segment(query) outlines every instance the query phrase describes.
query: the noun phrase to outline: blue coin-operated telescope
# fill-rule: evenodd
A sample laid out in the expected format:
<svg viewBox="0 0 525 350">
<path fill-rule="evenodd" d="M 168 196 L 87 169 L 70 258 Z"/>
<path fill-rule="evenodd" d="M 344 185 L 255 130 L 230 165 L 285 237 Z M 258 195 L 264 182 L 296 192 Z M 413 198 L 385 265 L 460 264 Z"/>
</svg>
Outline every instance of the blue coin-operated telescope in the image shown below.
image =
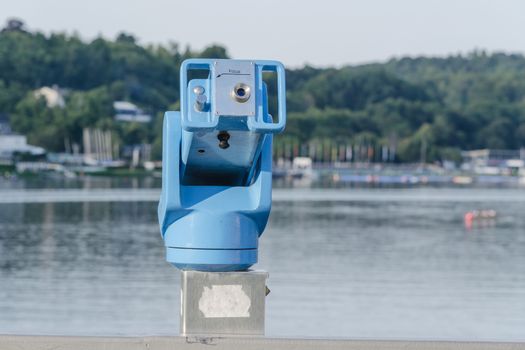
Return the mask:
<svg viewBox="0 0 525 350">
<path fill-rule="evenodd" d="M 286 120 L 285 89 L 285 70 L 281 63 L 274 61 L 246 60 L 190 59 L 183 62 L 181 69 L 181 87 L 180 112 L 165 112 L 163 131 L 163 159 L 162 192 L 158 210 L 159 223 L 165 243 L 167 261 L 183 270 L 218 271 L 237 271 L 246 270 L 257 261 L 258 239 L 266 226 L 271 205 L 272 163 L 272 136 L 284 129 Z M 277 75 L 278 115 L 273 117 L 268 113 L 268 93 L 263 77 L 263 72 L 273 72 Z"/>
</svg>

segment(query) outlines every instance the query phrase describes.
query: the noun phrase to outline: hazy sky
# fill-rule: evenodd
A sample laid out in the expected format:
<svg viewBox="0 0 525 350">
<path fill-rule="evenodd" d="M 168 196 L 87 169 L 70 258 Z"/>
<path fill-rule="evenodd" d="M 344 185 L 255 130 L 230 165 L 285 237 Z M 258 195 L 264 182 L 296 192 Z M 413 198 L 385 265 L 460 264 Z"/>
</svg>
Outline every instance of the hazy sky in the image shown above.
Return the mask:
<svg viewBox="0 0 525 350">
<path fill-rule="evenodd" d="M 29 28 L 47 32 L 55 31 L 78 32 L 84 39 L 91 39 L 100 34 L 113 39 L 120 30 L 132 33 L 143 43 L 166 43 L 172 40 L 199 50 L 210 43 L 224 44 L 234 58 L 257 58 L 278 59 L 290 66 L 298 66 L 307 63 L 318 66 L 351 64 L 384 60 L 405 55 L 443 55 L 467 52 L 477 48 L 492 51 L 525 52 L 525 1 L 521 0 L 349 0 L 269 0 L 265 1 L 193 0 L 179 1 L 167 0 L 0 0 L 0 20 L 4 21 L 10 17 L 18 17 L 24 20 Z"/>
</svg>

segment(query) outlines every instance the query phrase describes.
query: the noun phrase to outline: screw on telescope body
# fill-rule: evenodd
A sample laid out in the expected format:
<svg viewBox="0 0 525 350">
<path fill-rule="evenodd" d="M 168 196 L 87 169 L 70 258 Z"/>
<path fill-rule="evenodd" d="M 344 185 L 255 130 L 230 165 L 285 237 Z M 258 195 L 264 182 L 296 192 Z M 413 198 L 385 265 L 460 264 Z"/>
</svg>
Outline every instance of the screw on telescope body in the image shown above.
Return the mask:
<svg viewBox="0 0 525 350">
<path fill-rule="evenodd" d="M 219 147 L 222 149 L 226 149 L 230 146 L 228 142 L 228 141 L 230 138 L 230 134 L 226 131 L 220 131 L 217 136 L 217 137 L 219 141 Z"/>
<path fill-rule="evenodd" d="M 200 86 L 195 86 L 193 90 L 193 92 L 197 95 L 203 95 L 205 91 L 204 87 L 199 85 Z"/>
<path fill-rule="evenodd" d="M 195 110 L 202 112 L 205 108 L 207 100 L 206 96 L 204 95 L 197 95 L 196 99 L 195 100 Z"/>
</svg>

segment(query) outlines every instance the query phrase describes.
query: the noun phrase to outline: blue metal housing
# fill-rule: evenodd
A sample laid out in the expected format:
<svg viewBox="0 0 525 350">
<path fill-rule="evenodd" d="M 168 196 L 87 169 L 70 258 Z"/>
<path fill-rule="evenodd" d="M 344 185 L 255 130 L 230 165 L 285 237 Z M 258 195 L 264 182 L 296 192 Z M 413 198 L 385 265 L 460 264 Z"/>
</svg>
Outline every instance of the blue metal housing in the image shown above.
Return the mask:
<svg viewBox="0 0 525 350">
<path fill-rule="evenodd" d="M 191 59 L 184 62 L 181 67 L 181 112 L 166 112 L 164 117 L 163 134 L 163 154 L 162 193 L 158 209 L 159 225 L 165 242 L 167 261 L 181 269 L 208 271 L 237 271 L 247 269 L 257 261 L 258 239 L 266 226 L 271 206 L 272 160 L 272 134 L 283 130 L 286 120 L 284 67 L 277 61 L 248 61 Z M 256 101 L 253 115 L 223 115 L 215 109 L 216 100 L 225 97 L 224 91 L 214 91 L 214 86 L 230 86 L 222 81 L 218 84 L 215 80 L 221 77 L 215 70 L 217 63 L 224 67 L 254 67 L 252 98 Z M 262 79 L 264 70 L 277 73 L 278 89 L 278 119 L 274 122 L 268 111 L 266 86 Z M 188 80 L 188 71 L 202 69 L 209 71 L 208 78 Z M 197 101 L 196 87 L 205 92 L 206 107 L 199 110 L 195 108 Z M 218 147 L 217 134 L 228 132 L 230 145 L 225 149 Z M 236 73 L 231 73 L 226 82 L 235 82 Z M 246 105 L 239 105 L 239 110 L 247 110 Z M 246 79 L 246 74 L 239 74 L 239 78 Z"/>
</svg>

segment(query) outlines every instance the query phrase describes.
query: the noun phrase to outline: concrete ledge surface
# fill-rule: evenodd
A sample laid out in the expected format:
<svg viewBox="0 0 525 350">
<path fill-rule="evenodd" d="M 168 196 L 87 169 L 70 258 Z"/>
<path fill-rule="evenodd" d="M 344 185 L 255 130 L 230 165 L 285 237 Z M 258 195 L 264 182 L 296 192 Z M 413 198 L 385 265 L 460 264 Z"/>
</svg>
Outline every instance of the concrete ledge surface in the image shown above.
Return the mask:
<svg viewBox="0 0 525 350">
<path fill-rule="evenodd" d="M 202 349 L 213 350 L 233 349 L 252 350 L 273 349 L 293 350 L 304 349 L 308 350 L 327 349 L 334 350 L 338 349 L 381 350 L 462 350 L 525 350 L 525 343 L 475 342 L 418 341 L 390 341 L 298 339 L 252 338 L 200 338 L 170 337 L 81 337 L 59 336 L 20 336 L 0 335 L 0 350 L 38 350 L 43 349 L 66 350 L 95 350 L 99 349 L 110 350 L 172 350 L 185 349 L 198 350 Z"/>
</svg>

